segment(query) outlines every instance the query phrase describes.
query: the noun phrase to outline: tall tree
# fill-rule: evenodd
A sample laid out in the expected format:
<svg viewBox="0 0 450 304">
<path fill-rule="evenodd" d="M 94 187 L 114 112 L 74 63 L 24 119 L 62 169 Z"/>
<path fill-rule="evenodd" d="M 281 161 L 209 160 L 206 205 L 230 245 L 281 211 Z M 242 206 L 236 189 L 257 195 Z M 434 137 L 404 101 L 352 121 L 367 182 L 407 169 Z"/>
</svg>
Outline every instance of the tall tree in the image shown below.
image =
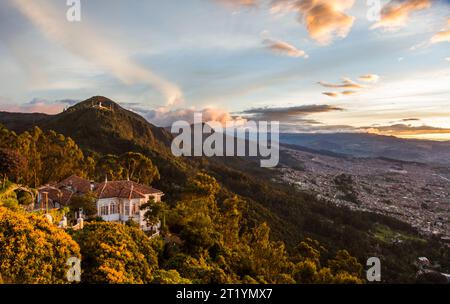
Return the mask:
<svg viewBox="0 0 450 304">
<path fill-rule="evenodd" d="M 21 156 L 18 152 L 8 149 L 0 148 L 0 176 L 3 180 L 3 184 L 8 179 L 14 182 L 18 182 L 22 173 L 26 167 L 26 162 L 25 158 Z"/>
</svg>

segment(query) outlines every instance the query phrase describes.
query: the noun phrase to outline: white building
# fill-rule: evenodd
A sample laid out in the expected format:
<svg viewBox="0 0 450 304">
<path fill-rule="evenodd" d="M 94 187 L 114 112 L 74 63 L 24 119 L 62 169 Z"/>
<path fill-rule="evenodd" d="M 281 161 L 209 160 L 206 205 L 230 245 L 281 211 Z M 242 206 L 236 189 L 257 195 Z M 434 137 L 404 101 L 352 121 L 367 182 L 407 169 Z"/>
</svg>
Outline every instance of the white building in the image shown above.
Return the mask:
<svg viewBox="0 0 450 304">
<path fill-rule="evenodd" d="M 141 205 L 148 203 L 151 198 L 156 202 L 161 202 L 161 199 L 164 194 L 159 190 L 130 181 L 106 181 L 106 182 L 96 185 L 96 191 L 98 195 L 97 208 L 98 215 L 104 220 L 110 222 L 119 222 L 123 223 L 131 219 L 137 223 L 143 231 L 154 231 L 155 233 L 159 231 L 159 225 L 155 226 L 148 225 L 144 218 L 145 210 L 141 210 Z"/>
<path fill-rule="evenodd" d="M 130 181 L 106 181 L 102 183 L 95 183 L 76 176 L 72 176 L 56 184 L 43 186 L 39 190 L 38 203 L 35 209 L 55 208 L 59 208 L 70 205 L 71 197 L 85 194 L 89 192 L 93 192 L 97 194 L 97 214 L 104 220 L 110 222 L 117 222 L 124 223 L 131 219 L 139 225 L 142 230 L 148 232 L 159 233 L 160 224 L 154 226 L 148 225 L 144 218 L 145 210 L 141 210 L 141 205 L 148 203 L 151 198 L 156 202 L 160 202 L 164 193 L 154 188 Z"/>
</svg>

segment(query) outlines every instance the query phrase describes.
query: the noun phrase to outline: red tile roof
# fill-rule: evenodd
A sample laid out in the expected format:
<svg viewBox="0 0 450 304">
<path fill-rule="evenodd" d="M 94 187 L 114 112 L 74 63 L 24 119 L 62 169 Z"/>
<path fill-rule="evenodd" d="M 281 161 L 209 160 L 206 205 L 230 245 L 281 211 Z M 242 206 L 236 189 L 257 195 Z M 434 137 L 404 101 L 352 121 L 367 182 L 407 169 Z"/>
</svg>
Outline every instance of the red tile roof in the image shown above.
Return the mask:
<svg viewBox="0 0 450 304">
<path fill-rule="evenodd" d="M 63 188 L 59 189 L 53 186 L 47 185 L 38 189 L 39 193 L 42 194 L 46 192 L 48 193 L 48 197 L 49 203 L 55 205 L 55 203 L 57 203 L 64 206 L 68 205 L 74 193 L 71 191 L 67 189 Z"/>
<path fill-rule="evenodd" d="M 56 185 L 57 188 L 61 188 L 66 187 L 72 190 L 74 191 L 72 192 L 85 193 L 91 191 L 91 183 L 90 181 L 83 178 L 81 178 L 75 175 L 73 175 L 60 182 Z"/>
<path fill-rule="evenodd" d="M 109 198 L 125 198 L 130 199 L 143 198 L 147 195 L 158 194 L 162 195 L 163 193 L 156 189 L 130 181 L 109 181 L 98 184 L 95 189 L 98 195 L 98 199 Z"/>
<path fill-rule="evenodd" d="M 108 181 L 101 183 L 92 183 L 88 180 L 87 180 L 74 175 L 56 184 L 43 186 L 44 187 L 39 188 L 39 193 L 48 192 L 49 201 L 59 203 L 62 205 L 68 205 L 73 195 L 81 195 L 93 191 L 97 193 L 99 199 L 110 198 L 125 198 L 130 199 L 143 198 L 147 195 L 157 194 L 164 195 L 161 191 L 148 186 L 147 186 L 130 181 Z M 93 189 L 91 189 L 91 185 L 93 185 Z"/>
</svg>

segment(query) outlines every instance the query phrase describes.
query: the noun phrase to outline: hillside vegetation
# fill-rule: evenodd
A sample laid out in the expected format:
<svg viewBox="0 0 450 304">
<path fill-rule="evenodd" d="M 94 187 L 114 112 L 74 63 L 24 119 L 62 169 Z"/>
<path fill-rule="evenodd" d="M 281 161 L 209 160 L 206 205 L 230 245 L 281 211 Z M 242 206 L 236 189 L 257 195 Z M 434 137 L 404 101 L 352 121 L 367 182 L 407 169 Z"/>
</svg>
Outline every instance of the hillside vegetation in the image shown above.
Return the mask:
<svg viewBox="0 0 450 304">
<path fill-rule="evenodd" d="M 410 226 L 388 217 L 340 208 L 318 200 L 314 196 L 299 191 L 291 186 L 272 182 L 272 170 L 259 168 L 251 159 L 240 158 L 232 159 L 174 158 L 169 149 L 171 134 L 150 124 L 143 118 L 103 97 L 94 97 L 70 108 L 63 113 L 40 120 L 33 129 L 19 135 L 5 128 L 0 129 L 0 147 L 19 153 L 23 161 L 20 173 L 7 176 L 11 181 L 34 187 L 53 181 L 57 181 L 75 173 L 93 179 L 103 179 L 106 172 L 113 179 L 122 179 L 128 175 L 123 160 L 138 155 L 153 177 L 145 181 L 166 192 L 164 208 L 155 216 L 166 219 L 165 234 L 167 239 L 155 239 L 148 245 L 132 229 L 128 231 L 111 224 L 105 226 L 94 223 L 85 230 L 71 235 L 80 244 L 81 255 L 93 269 L 87 281 L 114 282 L 173 282 L 218 283 L 245 282 L 275 283 L 362 282 L 362 266 L 370 256 L 380 257 L 382 261 L 383 281 L 388 282 L 414 282 L 416 269 L 413 263 L 418 256 L 426 256 L 448 268 L 449 251 L 436 240 L 423 238 Z M 121 249 L 116 247 L 123 239 L 134 255 L 139 257 L 143 250 L 158 261 L 141 261 L 147 272 L 135 274 L 123 273 L 124 257 L 113 255 Z M 95 259 L 92 244 L 84 245 L 92 235 L 93 242 L 99 242 L 99 250 L 105 250 L 112 260 L 104 266 Z M 401 243 L 394 243 L 380 237 L 380 227 L 387 227 L 386 231 L 409 236 Z M 97 228 L 100 235 L 119 228 L 117 239 L 105 243 L 93 237 Z M 136 173 L 132 178 L 141 177 L 141 183 L 143 174 Z M 100 100 L 104 108 L 95 107 Z"/>
</svg>

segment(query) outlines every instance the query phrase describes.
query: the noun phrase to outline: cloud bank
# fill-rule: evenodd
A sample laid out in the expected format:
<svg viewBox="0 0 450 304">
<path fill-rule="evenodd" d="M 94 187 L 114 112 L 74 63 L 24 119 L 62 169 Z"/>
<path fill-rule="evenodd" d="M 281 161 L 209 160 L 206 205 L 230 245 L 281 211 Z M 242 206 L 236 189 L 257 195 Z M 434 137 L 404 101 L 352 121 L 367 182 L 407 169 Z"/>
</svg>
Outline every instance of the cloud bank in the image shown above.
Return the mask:
<svg viewBox="0 0 450 304">
<path fill-rule="evenodd" d="M 214 108 L 206 108 L 201 110 L 197 110 L 193 108 L 187 108 L 171 110 L 167 109 L 167 107 L 163 107 L 149 110 L 139 106 L 131 106 L 130 109 L 142 115 L 151 123 L 160 127 L 168 127 L 177 121 L 188 121 L 190 124 L 194 123 L 194 113 L 202 113 L 203 118 L 203 122 L 209 122 L 211 121 L 218 122 L 224 125 L 228 122 L 231 122 L 235 124 L 240 124 L 245 123 L 245 119 L 238 116 L 234 116 L 225 110 Z"/>
</svg>

